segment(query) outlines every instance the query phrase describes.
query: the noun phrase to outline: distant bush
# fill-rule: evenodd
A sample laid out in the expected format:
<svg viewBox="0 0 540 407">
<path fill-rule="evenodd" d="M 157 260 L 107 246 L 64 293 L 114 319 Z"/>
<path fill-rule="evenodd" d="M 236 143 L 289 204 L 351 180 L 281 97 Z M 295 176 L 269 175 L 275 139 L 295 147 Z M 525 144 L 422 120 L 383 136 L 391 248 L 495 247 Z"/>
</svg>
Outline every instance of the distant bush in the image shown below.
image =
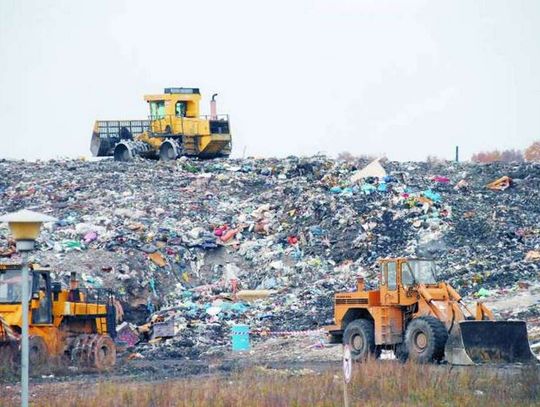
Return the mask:
<svg viewBox="0 0 540 407">
<path fill-rule="evenodd" d="M 540 141 L 536 141 L 528 147 L 525 151 L 524 156 L 525 160 L 535 162 L 540 162 Z"/>
<path fill-rule="evenodd" d="M 342 152 L 338 154 L 337 159 L 337 160 L 349 162 L 364 161 L 372 161 L 380 157 L 378 157 L 371 155 L 367 154 L 357 155 L 353 155 L 352 153 L 345 151 L 347 152 Z"/>
<path fill-rule="evenodd" d="M 428 155 L 426 158 L 426 162 L 432 164 L 438 164 L 447 162 L 448 160 L 445 159 L 434 155 Z"/>
<path fill-rule="evenodd" d="M 518 150 L 513 149 L 511 150 L 506 150 L 502 151 L 496 150 L 485 152 L 481 152 L 473 154 L 470 160 L 477 163 L 506 162 L 523 162 L 524 160 L 522 152 Z"/>
</svg>

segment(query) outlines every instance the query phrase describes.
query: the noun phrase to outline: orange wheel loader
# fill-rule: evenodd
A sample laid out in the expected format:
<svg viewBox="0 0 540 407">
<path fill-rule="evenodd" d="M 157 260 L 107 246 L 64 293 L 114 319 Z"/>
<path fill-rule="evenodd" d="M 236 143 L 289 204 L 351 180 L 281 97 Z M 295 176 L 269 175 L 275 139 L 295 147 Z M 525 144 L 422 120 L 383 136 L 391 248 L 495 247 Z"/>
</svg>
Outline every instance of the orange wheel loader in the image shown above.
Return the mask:
<svg viewBox="0 0 540 407">
<path fill-rule="evenodd" d="M 529 346 L 525 321 L 495 321 L 493 313 L 480 301 L 473 312 L 465 305 L 460 295 L 448 283 L 436 281 L 435 262 L 425 259 L 395 258 L 379 260 L 379 289 L 366 290 L 363 278 L 359 278 L 356 291 L 335 294 L 334 324 L 325 328 L 336 339 L 341 338 L 344 344 L 349 346 L 354 360 L 362 361 L 370 357 L 378 357 L 383 349 L 392 349 L 400 361 L 411 359 L 421 363 L 445 361 L 457 365 L 470 365 L 484 363 L 538 363 Z"/>
<path fill-rule="evenodd" d="M 21 293 L 21 273 L 20 266 L 10 266 L 0 265 L 0 368 L 3 372 L 16 370 L 20 359 L 20 340 L 22 321 L 22 306 L 29 307 L 29 358 L 31 368 L 35 369 L 55 362 L 61 365 L 71 365 L 98 370 L 103 370 L 114 366 L 116 359 L 116 346 L 114 340 L 116 332 L 116 309 L 113 294 L 97 290 L 92 292 L 79 289 L 76 274 L 72 273 L 69 288 L 62 288 L 61 284 L 52 282 L 49 269 L 33 266 L 28 281 L 30 297 L 23 300 Z"/>
</svg>

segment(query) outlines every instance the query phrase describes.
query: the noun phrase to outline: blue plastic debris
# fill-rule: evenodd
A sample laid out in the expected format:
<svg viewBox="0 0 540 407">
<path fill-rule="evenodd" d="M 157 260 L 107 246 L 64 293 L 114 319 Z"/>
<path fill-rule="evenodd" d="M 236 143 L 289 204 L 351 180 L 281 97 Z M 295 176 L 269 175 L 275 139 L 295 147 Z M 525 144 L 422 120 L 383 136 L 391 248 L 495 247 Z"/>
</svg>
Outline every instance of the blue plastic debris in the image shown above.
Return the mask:
<svg viewBox="0 0 540 407">
<path fill-rule="evenodd" d="M 440 194 L 435 192 L 430 189 L 429 189 L 422 192 L 423 196 L 435 202 L 440 202 L 441 200 L 441 196 Z"/>
</svg>

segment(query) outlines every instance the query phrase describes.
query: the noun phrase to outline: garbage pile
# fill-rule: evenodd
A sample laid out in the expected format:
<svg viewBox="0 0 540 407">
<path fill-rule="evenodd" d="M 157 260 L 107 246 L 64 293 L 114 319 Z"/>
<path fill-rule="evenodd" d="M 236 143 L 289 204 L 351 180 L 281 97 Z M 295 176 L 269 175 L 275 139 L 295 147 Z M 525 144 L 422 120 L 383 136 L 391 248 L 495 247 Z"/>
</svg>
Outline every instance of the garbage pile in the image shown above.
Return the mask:
<svg viewBox="0 0 540 407">
<path fill-rule="evenodd" d="M 134 357 L 198 357 L 220 353 L 230 342 L 230 325 L 244 322 L 263 338 L 277 331 L 313 330 L 332 321 L 333 292 L 354 289 L 356 277 L 364 276 L 369 284 L 376 284 L 376 260 L 382 257 L 417 256 L 437 259 L 442 274 L 463 294 L 483 298 L 491 293 L 537 282 L 540 269 L 540 164 L 505 164 L 348 162 L 317 156 L 304 158 L 223 160 L 201 161 L 185 159 L 167 163 L 142 160 L 124 164 L 111 161 L 60 160 L 43 162 L 0 161 L 0 214 L 26 208 L 56 216 L 58 223 L 44 226 L 35 255 L 37 261 L 52 266 L 56 277 L 68 284 L 70 271 L 77 271 L 84 286 L 114 289 L 124 308 L 126 323 L 119 327 L 119 334 L 135 350 Z M 0 228 L 0 257 L 14 255 L 7 228 Z"/>
</svg>

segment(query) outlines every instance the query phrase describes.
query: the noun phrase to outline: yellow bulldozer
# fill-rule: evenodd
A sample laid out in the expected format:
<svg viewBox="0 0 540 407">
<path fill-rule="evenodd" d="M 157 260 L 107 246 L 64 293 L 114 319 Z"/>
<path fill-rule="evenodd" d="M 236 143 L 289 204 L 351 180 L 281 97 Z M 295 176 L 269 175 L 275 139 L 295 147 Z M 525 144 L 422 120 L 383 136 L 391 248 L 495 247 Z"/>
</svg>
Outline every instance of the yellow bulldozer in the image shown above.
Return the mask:
<svg viewBox="0 0 540 407">
<path fill-rule="evenodd" d="M 496 321 L 492 312 L 481 302 L 477 302 L 474 312 L 462 301 L 462 297 L 448 283 L 437 281 L 435 262 L 425 259 L 396 258 L 379 260 L 379 289 L 366 290 L 364 280 L 358 279 L 356 291 L 335 294 L 334 305 L 334 325 L 326 327 L 333 339 L 342 340 L 350 349 L 353 360 L 360 361 L 378 357 L 383 349 L 393 350 L 397 358 L 402 361 L 409 359 L 422 363 L 443 361 L 457 365 L 469 365 L 485 363 L 538 363 L 537 359 L 530 350 L 525 321 Z"/>
<path fill-rule="evenodd" d="M 20 266 L 8 265 L 0 265 L 0 369 L 15 372 L 20 361 L 20 344 L 23 306 L 29 307 L 29 359 L 31 368 L 37 370 L 52 363 L 60 365 L 70 365 L 97 370 L 107 370 L 116 364 L 116 346 L 114 340 L 116 333 L 116 308 L 113 295 L 100 290 L 90 292 L 79 288 L 76 274 L 72 272 L 69 288 L 62 288 L 61 283 L 51 281 L 50 270 L 44 267 L 34 266 L 30 274 L 28 282 L 30 297 L 23 300 L 21 293 L 21 276 Z"/>
<path fill-rule="evenodd" d="M 231 154 L 232 142 L 228 115 L 218 115 L 215 98 L 218 94 L 213 94 L 210 106 L 210 115 L 206 116 L 200 115 L 199 106 L 201 95 L 198 88 L 172 87 L 164 89 L 164 94 L 150 95 L 143 96 L 149 107 L 149 113 L 148 120 L 99 120 L 95 122 L 91 142 L 91 153 L 97 157 L 113 156 L 116 161 L 129 161 L 138 156 L 166 161 L 173 160 L 181 156 L 196 157 L 203 159 L 222 157 L 227 157 Z"/>
</svg>

